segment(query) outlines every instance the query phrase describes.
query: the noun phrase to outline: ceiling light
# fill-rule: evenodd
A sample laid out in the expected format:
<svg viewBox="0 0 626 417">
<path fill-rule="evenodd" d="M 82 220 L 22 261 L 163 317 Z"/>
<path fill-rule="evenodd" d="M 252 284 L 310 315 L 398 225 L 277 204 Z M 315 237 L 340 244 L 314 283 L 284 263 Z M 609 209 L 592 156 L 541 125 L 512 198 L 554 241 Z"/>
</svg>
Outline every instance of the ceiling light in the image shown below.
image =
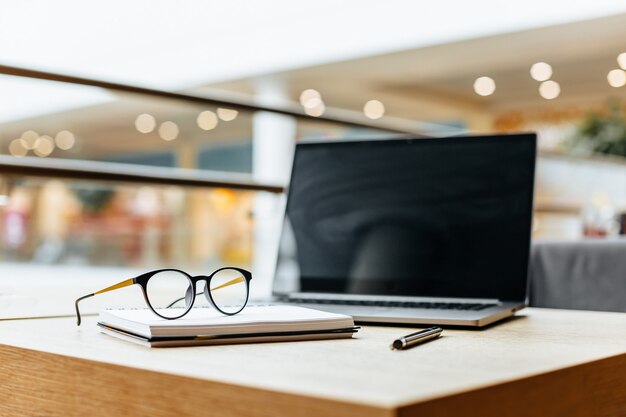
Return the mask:
<svg viewBox="0 0 626 417">
<path fill-rule="evenodd" d="M 325 106 L 323 102 L 321 100 L 318 105 L 316 107 L 310 108 L 305 108 L 305 112 L 306 114 L 311 116 L 318 117 L 324 114 L 325 110 Z"/>
<path fill-rule="evenodd" d="M 316 112 L 319 111 L 320 106 L 323 107 L 323 102 L 320 94 L 317 90 L 311 89 L 307 89 L 302 92 L 300 96 L 300 101 L 301 105 L 307 109 L 318 109 L 312 111 Z"/>
<path fill-rule="evenodd" d="M 495 81 L 489 77 L 484 76 L 476 79 L 473 86 L 476 93 L 481 96 L 488 96 L 494 93 L 496 88 Z"/>
<path fill-rule="evenodd" d="M 150 133 L 155 129 L 156 125 L 156 121 L 154 117 L 149 114 L 145 113 L 138 116 L 135 121 L 135 126 L 138 131 L 142 133 Z"/>
<path fill-rule="evenodd" d="M 215 128 L 218 124 L 218 118 L 214 112 L 206 110 L 200 113 L 197 118 L 197 123 L 200 128 L 207 131 Z"/>
<path fill-rule="evenodd" d="M 617 88 L 621 87 L 625 85 L 626 85 L 626 72 L 620 69 L 612 69 L 607 75 L 607 79 L 610 86 Z"/>
<path fill-rule="evenodd" d="M 624 70 L 626 70 L 626 52 L 619 54 L 617 58 L 617 61 L 620 67 Z"/>
<path fill-rule="evenodd" d="M 179 129 L 176 123 L 170 121 L 166 121 L 161 124 L 158 131 L 159 135 L 163 140 L 170 141 L 174 140 L 178 137 L 179 133 Z"/>
<path fill-rule="evenodd" d="M 323 104 L 323 101 L 320 99 L 322 98 L 312 98 L 308 100 L 302 105 L 307 109 L 312 109 L 316 108 L 322 104 Z"/>
<path fill-rule="evenodd" d="M 28 153 L 28 149 L 26 148 L 25 143 L 22 139 L 16 139 L 12 140 L 9 146 L 9 151 L 13 156 L 18 157 L 24 157 Z"/>
<path fill-rule="evenodd" d="M 310 101 L 310 100 L 314 100 L 316 99 L 321 100 L 322 98 L 319 91 L 309 88 L 308 90 L 304 90 L 300 95 L 300 104 L 301 104 L 305 107 L 307 107 L 306 103 Z"/>
<path fill-rule="evenodd" d="M 41 135 L 37 140 L 35 145 L 34 152 L 37 156 L 42 157 L 46 157 L 50 155 L 54 151 L 55 145 L 53 140 L 50 136 L 46 135 Z"/>
<path fill-rule="evenodd" d="M 557 98 L 560 94 L 560 85 L 555 81 L 549 80 L 541 83 L 539 87 L 539 94 L 545 99 L 549 100 Z"/>
<path fill-rule="evenodd" d="M 531 77 L 537 81 L 545 81 L 551 78 L 553 72 L 552 67 L 548 64 L 544 62 L 538 62 L 533 64 L 530 70 Z"/>
<path fill-rule="evenodd" d="M 230 121 L 234 120 L 237 116 L 238 115 L 238 111 L 237 110 L 222 108 L 218 108 L 217 111 L 218 117 L 222 120 L 227 122 Z"/>
<path fill-rule="evenodd" d="M 39 137 L 38 133 L 32 130 L 29 130 L 22 133 L 21 138 L 25 145 L 26 149 L 34 149 L 35 145 L 36 142 Z"/>
<path fill-rule="evenodd" d="M 382 102 L 378 100 L 371 100 L 367 101 L 363 109 L 365 116 L 371 119 L 378 119 L 383 116 L 385 112 L 385 108 Z"/>
<path fill-rule="evenodd" d="M 55 142 L 58 147 L 63 150 L 68 150 L 72 148 L 75 144 L 75 137 L 73 133 L 66 130 L 64 130 L 57 133 L 55 137 Z"/>
</svg>

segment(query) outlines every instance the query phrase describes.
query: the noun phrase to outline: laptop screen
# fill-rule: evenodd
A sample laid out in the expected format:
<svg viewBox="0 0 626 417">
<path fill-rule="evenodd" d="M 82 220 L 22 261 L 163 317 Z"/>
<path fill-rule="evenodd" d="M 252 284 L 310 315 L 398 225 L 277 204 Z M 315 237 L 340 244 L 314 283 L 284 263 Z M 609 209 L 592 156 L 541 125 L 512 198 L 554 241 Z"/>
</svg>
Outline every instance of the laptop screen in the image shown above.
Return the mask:
<svg viewBox="0 0 626 417">
<path fill-rule="evenodd" d="M 516 301 L 525 300 L 530 239 L 536 141 L 535 134 L 425 139 L 300 143 L 296 148 L 277 265 L 274 292 L 278 294 L 298 292 L 436 297 L 487 298 Z"/>
</svg>

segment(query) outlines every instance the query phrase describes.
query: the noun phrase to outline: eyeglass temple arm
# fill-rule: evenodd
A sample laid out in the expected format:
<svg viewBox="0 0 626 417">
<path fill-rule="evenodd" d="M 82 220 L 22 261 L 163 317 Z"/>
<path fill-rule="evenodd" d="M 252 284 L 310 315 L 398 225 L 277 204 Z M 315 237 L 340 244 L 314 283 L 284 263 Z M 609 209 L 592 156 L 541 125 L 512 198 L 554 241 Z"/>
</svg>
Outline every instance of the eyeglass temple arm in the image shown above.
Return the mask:
<svg viewBox="0 0 626 417">
<path fill-rule="evenodd" d="M 238 283 L 245 282 L 245 278 L 242 276 L 235 278 L 232 280 L 213 288 L 211 288 L 211 291 L 213 291 L 227 287 Z"/>
<path fill-rule="evenodd" d="M 242 276 L 235 278 L 232 280 L 218 286 L 211 289 L 211 291 L 213 291 L 227 287 L 235 284 L 240 283 L 245 281 L 245 278 Z M 180 301 L 184 299 L 186 297 L 182 297 L 175 300 L 166 307 L 166 308 L 170 308 Z M 202 292 L 196 294 L 196 296 L 202 294 Z"/>
<path fill-rule="evenodd" d="M 79 302 L 85 299 L 96 295 L 114 290 L 132 285 L 136 283 L 134 278 L 131 278 L 100 290 L 90 294 L 88 294 L 79 298 L 75 301 L 75 306 L 77 318 L 77 325 L 80 326 L 81 322 L 81 317 L 79 309 Z"/>
</svg>

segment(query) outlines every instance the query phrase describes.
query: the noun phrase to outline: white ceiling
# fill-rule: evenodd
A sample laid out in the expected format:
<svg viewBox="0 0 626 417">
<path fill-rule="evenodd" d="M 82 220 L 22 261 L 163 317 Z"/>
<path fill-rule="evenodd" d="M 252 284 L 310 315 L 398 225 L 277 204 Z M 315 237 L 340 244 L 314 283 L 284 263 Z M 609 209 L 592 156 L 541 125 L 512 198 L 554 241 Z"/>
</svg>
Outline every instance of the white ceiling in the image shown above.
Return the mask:
<svg viewBox="0 0 626 417">
<path fill-rule="evenodd" d="M 87 2 L 80 0 L 0 2 L 0 63 L 28 67 L 159 88 L 180 89 L 226 80 L 415 48 L 507 32 L 592 18 L 626 11 L 626 2 L 615 0 L 528 0 L 522 1 L 480 0 L 469 2 L 454 0 L 440 0 L 436 2 L 352 0 L 303 2 L 284 0 L 262 1 L 231 0 L 227 1 L 115 0 L 104 2 Z"/>
<path fill-rule="evenodd" d="M 284 95 L 295 101 L 303 89 L 314 88 L 321 92 L 327 106 L 360 111 L 367 100 L 376 99 L 383 101 L 387 108 L 387 115 L 413 120 L 442 121 L 458 121 L 466 119 L 469 114 L 487 116 L 509 111 L 561 107 L 566 104 L 588 109 L 602 103 L 609 97 L 620 97 L 626 100 L 626 87 L 616 88 L 609 86 L 606 76 L 609 71 L 618 67 L 617 55 L 626 51 L 626 12 L 605 17 L 454 42 L 304 68 L 226 81 L 208 86 L 207 93 L 212 88 L 255 94 L 260 84 L 267 79 L 282 87 Z M 539 83 L 530 77 L 529 68 L 538 61 L 550 62 L 554 71 L 552 79 L 560 83 L 561 93 L 556 100 L 544 100 L 538 93 Z M 479 76 L 491 76 L 498 87 L 493 95 L 484 98 L 474 93 L 473 83 Z"/>
<path fill-rule="evenodd" d="M 319 88 L 328 106 L 360 111 L 365 101 L 374 97 L 386 103 L 388 115 L 414 120 L 457 121 L 468 115 L 515 105 L 559 105 L 565 100 L 582 103 L 595 93 L 601 99 L 616 92 L 626 99 L 626 88 L 615 90 L 606 83 L 606 72 L 616 66 L 615 55 L 624 51 L 626 35 L 626 2 L 609 1 L 585 2 L 551 2 L 545 7 L 535 0 L 516 4 L 485 0 L 468 4 L 444 0 L 423 11 L 413 2 L 388 1 L 381 12 L 372 2 L 347 0 L 333 4 L 323 0 L 310 5 L 273 2 L 243 4 L 238 0 L 223 3 L 184 2 L 185 8 L 160 1 L 109 2 L 100 10 L 90 10 L 81 3 L 59 0 L 51 6 L 44 2 L 20 2 L 9 7 L 0 1 L 0 62 L 167 89 L 188 88 L 203 93 L 201 86 L 255 94 L 261 82 L 275 81 L 284 86 L 286 95 L 295 100 L 304 88 Z M 180 109 L 164 106 L 152 99 L 136 102 L 100 89 L 0 76 L 0 143 L 7 143 L 27 128 L 50 134 L 67 128 L 87 137 L 92 153 L 155 148 L 164 145 L 157 135 L 139 135 L 132 126 L 136 115 L 147 110 L 161 119 L 174 119 L 191 128 L 180 137 L 202 141 L 249 137 L 249 120 L 243 117 L 210 133 L 198 132 L 194 120 L 199 108 Z M 537 84 L 528 75 L 529 66 L 540 59 L 550 62 L 563 89 L 560 99 L 547 102 L 538 97 Z M 495 78 L 499 87 L 492 97 L 477 97 L 471 88 L 474 78 L 486 74 Z M 535 27 L 584 17 L 588 20 Z M 507 32 L 483 37 L 479 34 Z M 590 18 L 609 13 L 609 17 Z"/>
</svg>

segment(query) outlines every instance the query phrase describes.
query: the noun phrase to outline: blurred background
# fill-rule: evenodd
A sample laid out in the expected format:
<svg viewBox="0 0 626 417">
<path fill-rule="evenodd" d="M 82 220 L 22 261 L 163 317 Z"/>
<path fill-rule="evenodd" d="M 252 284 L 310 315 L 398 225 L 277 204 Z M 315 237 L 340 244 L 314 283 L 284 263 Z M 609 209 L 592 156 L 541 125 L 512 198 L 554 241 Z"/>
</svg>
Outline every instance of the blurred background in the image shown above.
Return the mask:
<svg viewBox="0 0 626 417">
<path fill-rule="evenodd" d="M 539 137 L 533 239 L 581 240 L 618 237 L 626 231 L 626 3 L 615 1 L 506 2 L 487 0 L 468 3 L 446 0 L 431 4 L 397 1 L 378 2 L 360 1 L 297 3 L 284 1 L 226 2 L 111 1 L 99 4 L 62 0 L 54 2 L 2 2 L 0 8 L 0 268 L 4 277 L 83 276 L 85 271 L 114 281 L 119 274 L 168 266 L 204 272 L 225 264 L 249 268 L 260 277 L 255 295 L 268 295 L 276 249 L 284 186 L 288 183 L 291 151 L 298 140 L 392 137 L 400 133 L 427 136 L 534 131 Z M 114 84 L 79 82 L 71 76 Z M 0 283 L 0 294 L 14 284 Z M 178 97 L 158 93 L 177 92 Z"/>
</svg>

